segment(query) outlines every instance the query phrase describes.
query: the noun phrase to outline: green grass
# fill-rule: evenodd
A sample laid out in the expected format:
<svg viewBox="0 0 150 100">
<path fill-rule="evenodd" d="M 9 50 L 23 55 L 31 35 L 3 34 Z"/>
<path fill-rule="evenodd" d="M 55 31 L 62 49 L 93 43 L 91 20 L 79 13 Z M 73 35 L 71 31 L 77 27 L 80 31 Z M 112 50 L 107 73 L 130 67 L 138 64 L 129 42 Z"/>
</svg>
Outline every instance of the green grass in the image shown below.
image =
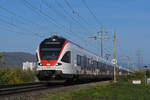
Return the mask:
<svg viewBox="0 0 150 100">
<path fill-rule="evenodd" d="M 129 83 L 110 83 L 103 85 L 99 85 L 92 87 L 87 88 L 78 90 L 76 91 L 68 92 L 53 94 L 49 95 L 46 99 L 41 99 L 44 100 L 150 100 L 150 85 L 133 85 Z"/>
</svg>

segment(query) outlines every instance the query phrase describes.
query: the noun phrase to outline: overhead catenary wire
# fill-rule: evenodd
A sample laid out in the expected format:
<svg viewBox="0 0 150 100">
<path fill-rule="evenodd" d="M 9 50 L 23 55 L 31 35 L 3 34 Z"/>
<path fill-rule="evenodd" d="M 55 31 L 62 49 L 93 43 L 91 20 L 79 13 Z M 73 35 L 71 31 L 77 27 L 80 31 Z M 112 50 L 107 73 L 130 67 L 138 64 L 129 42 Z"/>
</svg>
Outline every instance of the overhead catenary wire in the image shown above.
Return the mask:
<svg viewBox="0 0 150 100">
<path fill-rule="evenodd" d="M 37 23 L 32 21 L 32 20 L 26 18 L 20 15 L 17 15 L 15 12 L 11 11 L 8 9 L 1 6 L 0 5 L 0 9 L 6 12 L 11 15 L 16 17 L 22 20 L 22 22 L 29 23 L 36 26 L 43 27 L 43 26 Z"/>
<path fill-rule="evenodd" d="M 67 5 L 72 11 L 72 13 L 76 13 L 72 6 L 71 6 L 67 0 L 64 0 Z"/>
<path fill-rule="evenodd" d="M 41 37 L 42 34 L 30 31 L 29 29 L 25 28 L 24 28 L 21 26 L 19 26 L 14 23 L 9 22 L 5 20 L 5 22 L 3 21 L 1 22 L 7 23 L 6 24 L 11 26 L 14 27 L 19 30 L 23 30 L 27 31 L 29 32 L 22 32 L 20 31 L 20 34 L 27 34 L 31 35 L 34 34 L 35 35 L 36 33 L 36 36 L 40 35 Z M 20 21 L 24 22 L 23 21 L 26 23 L 30 23 L 36 25 L 38 25 L 37 23 L 33 22 L 33 21 L 26 18 L 22 16 L 18 15 L 15 13 L 7 9 L 7 11 L 5 8 L 5 11 L 9 13 L 11 15 L 23 20 Z M 48 21 L 50 22 L 50 19 L 47 17 L 50 15 L 46 16 L 48 14 L 44 15 L 46 14 L 42 11 L 39 12 L 39 10 L 42 10 L 38 8 L 38 10 L 36 6 L 35 9 L 33 8 L 34 6 L 33 7 L 27 4 L 27 3 L 24 5 L 28 6 L 28 8 L 32 9 L 32 12 L 34 10 L 36 14 L 37 12 L 39 16 L 39 13 L 42 17 L 43 18 Z M 57 24 L 56 20 L 54 20 L 54 22 L 53 24 L 52 22 L 53 26 L 55 22 L 57 25 L 58 25 L 58 27 L 56 26 L 58 28 L 64 29 L 62 28 L 65 28 L 60 26 L 62 25 Z M 77 32 L 76 35 L 79 35 L 81 39 L 77 38 L 80 39 L 77 41 L 82 40 L 83 40 L 84 37 L 81 37 L 81 34 L 80 36 Z M 6 29 L 6 30 L 11 32 L 15 32 L 15 30 L 11 30 L 7 29 L 9 30 Z M 68 34 L 69 37 L 69 34 L 72 34 L 68 32 L 68 29 L 67 32 L 64 32 Z M 19 31 L 16 31 L 16 33 L 19 33 Z M 31 33 L 33 34 L 28 34 Z M 26 1 L 28 0 L 24 0 Z M 40 24 L 39 25 L 41 27 Z"/>
<path fill-rule="evenodd" d="M 88 10 L 95 20 L 98 25 L 99 23 L 102 27 L 103 25 L 99 20 L 98 18 L 92 10 L 90 9 L 85 1 L 86 0 L 81 0 L 85 6 Z"/>
<path fill-rule="evenodd" d="M 22 0 L 24 1 L 24 5 L 28 8 L 30 9 L 35 13 L 47 19 L 47 21 L 48 21 L 53 24 L 58 28 L 61 28 L 61 26 L 56 23 L 55 19 L 54 19 L 50 16 L 46 14 L 38 8 L 33 6 L 31 3 L 26 0 Z"/>
<path fill-rule="evenodd" d="M 84 19 L 84 18 L 80 16 L 78 12 L 76 12 L 67 0 L 64 0 L 67 6 L 71 9 L 73 14 L 77 14 L 78 17 L 82 19 L 85 23 L 87 23 Z M 86 36 L 84 36 L 80 38 L 85 41 L 85 45 L 87 41 L 87 39 L 82 39 Z M 64 9 L 59 2 L 57 2 L 57 0 L 56 1 L 59 6 Z M 92 46 L 93 48 L 97 48 L 95 46 L 91 44 L 90 46 Z M 84 29 L 88 30 L 85 26 Z M 88 45 L 91 43 L 90 41 Z M 65 9 L 64 12 L 66 12 Z M 68 12 L 67 15 L 69 14 Z M 79 23 L 79 22 L 78 21 L 78 23 Z M 88 23 L 88 25 L 89 25 L 89 24 Z M 89 33 L 90 33 L 90 32 L 89 31 Z M 87 38 L 88 37 L 86 37 L 86 38 Z"/>
<path fill-rule="evenodd" d="M 33 32 L 25 28 L 18 26 L 13 23 L 11 23 L 5 20 L 1 19 L 0 20 L 1 22 L 5 22 L 4 23 L 14 27 L 18 29 L 25 30 L 25 31 L 29 31 L 33 34 L 30 34 L 30 35 L 34 34 L 33 35 L 40 37 L 45 37 L 45 36 L 38 33 Z"/>
<path fill-rule="evenodd" d="M 49 7 L 49 8 L 53 8 L 49 6 L 47 1 L 46 3 L 45 1 L 45 5 Z M 61 6 L 59 3 L 57 4 Z M 78 37 L 79 37 L 81 36 L 78 35 Z M 44 1 L 42 0 L 43 2 L 44 4 Z M 80 38 L 84 39 L 83 38 L 83 37 Z M 75 34 L 76 35 L 77 37 L 77 34 Z M 56 11 L 56 10 L 55 9 L 55 11 Z M 79 39 L 79 38 L 78 38 L 78 39 Z"/>
<path fill-rule="evenodd" d="M 66 5 L 72 10 L 72 14 L 76 14 L 78 18 L 79 17 L 81 19 L 81 21 L 84 21 L 84 23 L 86 23 L 86 25 L 91 25 L 82 16 L 80 16 L 80 14 L 78 12 L 74 10 L 74 9 L 67 0 L 64 0 L 65 3 L 66 3 Z M 82 24 L 82 27 L 85 29 L 90 33 L 90 31 L 88 31 L 89 29 Z M 81 24 L 81 23 L 80 23 Z M 80 26 L 81 26 L 81 25 Z"/>
<path fill-rule="evenodd" d="M 85 21 L 83 17 L 80 16 L 78 12 L 76 12 L 67 0 L 64 0 L 67 6 L 71 9 L 73 14 L 77 14 L 78 18 L 79 17 L 84 21 Z"/>
<path fill-rule="evenodd" d="M 38 8 L 33 6 L 31 3 L 26 0 L 22 0 L 24 1 L 24 5 L 28 8 L 32 10 L 32 11 L 38 15 L 41 15 L 39 16 L 44 17 L 44 20 L 47 21 L 52 24 L 56 26 L 55 27 L 58 29 L 62 29 L 64 30 L 67 28 L 63 25 L 59 24 L 58 25 L 54 18 L 45 13 Z M 63 34 L 66 34 L 67 37 L 71 38 L 69 35 L 70 33 L 66 32 Z M 67 35 L 67 34 L 68 34 L 68 35 Z"/>
<path fill-rule="evenodd" d="M 36 36 L 42 38 L 44 37 L 40 37 L 42 36 L 32 34 L 32 32 L 28 32 L 16 31 L 5 27 L 5 28 L 0 26 L 0 30 L 2 30 L 7 31 L 12 33 L 12 32 L 20 35 L 29 36 Z"/>
<path fill-rule="evenodd" d="M 67 5 L 72 11 L 73 14 L 77 14 L 77 16 L 81 18 L 86 24 L 90 24 L 81 16 L 80 15 L 80 14 L 74 10 L 74 9 L 67 0 L 64 0 Z"/>
<path fill-rule="evenodd" d="M 82 39 L 81 40 L 84 38 L 80 36 Z M 63 28 L 65 28 L 64 25 Z M 78 39 L 80 40 L 79 37 Z M 86 30 L 88 30 L 87 28 Z M 71 6 L 71 5 L 70 4 L 70 6 Z M 72 7 L 72 9 L 73 9 L 73 8 Z M 42 12 L 42 11 L 41 10 L 41 12 Z M 79 15 L 79 14 L 78 13 L 78 15 Z M 79 23 L 79 25 L 80 25 L 80 24 Z M 66 32 L 65 31 L 65 33 L 66 33 Z M 67 31 L 67 33 L 68 33 L 68 32 Z M 70 33 L 69 32 L 69 34 L 70 34 Z M 77 34 L 76 33 L 76 35 L 77 35 Z M 81 34 L 80 33 L 80 35 L 81 35 Z M 93 45 L 92 44 L 92 46 L 93 46 Z"/>
<path fill-rule="evenodd" d="M 44 20 L 49 22 L 54 25 L 59 29 L 61 29 L 65 27 L 63 26 L 59 25 L 61 24 L 56 24 L 58 23 L 54 20 L 56 19 L 54 19 L 48 15 L 46 14 L 38 8 L 33 6 L 33 5 L 26 0 L 23 0 L 25 6 L 33 11 L 33 12 L 42 17 L 44 17 Z M 71 38 L 69 35 L 66 36 L 70 37 Z M 65 35 L 66 33 L 66 32 L 64 33 Z M 45 18 L 46 18 L 46 19 L 45 20 Z M 69 34 L 68 32 L 67 35 L 68 33 Z"/>
<path fill-rule="evenodd" d="M 44 0 L 41 0 L 41 4 L 43 4 L 47 6 L 48 8 L 61 17 L 63 16 L 66 21 L 70 21 L 68 22 L 71 23 L 70 20 L 67 19 L 67 15 L 64 14 L 53 7 L 52 8 L 52 4 L 51 6 L 50 3 Z"/>
<path fill-rule="evenodd" d="M 72 34 L 79 38 L 76 39 L 83 40 L 83 37 L 80 36 L 80 35 L 77 34 Z M 67 11 L 61 5 L 59 2 L 57 2 L 57 5 L 60 6 L 64 10 L 65 13 L 67 13 L 68 16 L 68 14 Z M 48 2 L 45 2 L 45 5 L 52 9 L 52 7 L 49 6 L 48 4 Z M 75 20 L 75 22 L 77 22 L 78 23 L 78 21 L 77 21 L 72 17 L 73 20 Z M 72 33 L 75 33 L 75 32 L 72 32 Z M 80 37 L 81 39 L 79 39 Z M 84 40 L 86 40 L 85 38 Z M 57 12 L 59 12 L 57 11 Z M 56 11 L 56 10 L 55 10 Z M 78 24 L 79 25 L 79 24 Z"/>
<path fill-rule="evenodd" d="M 69 16 L 69 18 L 70 18 L 76 23 L 80 24 L 75 18 L 70 15 L 60 3 L 56 0 L 55 0 L 56 4 L 63 10 L 65 14 Z"/>
<path fill-rule="evenodd" d="M 68 14 L 64 8 L 57 2 L 57 4 L 67 13 L 65 14 L 59 13 L 61 12 L 57 10 L 53 7 L 48 4 L 51 4 L 43 0 L 41 0 L 43 4 L 47 6 L 48 8 L 52 10 L 58 15 L 62 15 L 66 18 L 65 19 L 67 19 L 66 16 L 67 18 L 66 14 L 67 16 Z M 73 20 L 74 22 L 75 20 L 76 24 L 81 26 L 83 25 L 79 25 L 81 24 L 71 16 Z M 71 31 L 74 33 L 76 32 Z M 79 34 L 78 36 L 80 37 Z M 75 35 L 77 35 L 76 33 Z M 81 38 L 83 38 L 82 36 Z M 70 23 L 69 22 L 69 24 L 70 24 Z M 70 17 L 70 16 L 69 16 L 69 17 Z"/>
<path fill-rule="evenodd" d="M 63 10 L 63 11 L 65 14 L 68 15 L 70 19 L 71 18 L 77 25 L 80 25 L 81 27 L 80 22 L 77 20 L 66 11 L 65 8 L 56 0 L 55 1 L 57 5 L 61 8 L 61 10 Z M 78 34 L 75 34 L 78 35 Z M 77 32 L 76 33 L 77 33 Z M 81 33 L 81 32 L 80 32 Z M 82 38 L 83 38 L 83 37 Z"/>
</svg>

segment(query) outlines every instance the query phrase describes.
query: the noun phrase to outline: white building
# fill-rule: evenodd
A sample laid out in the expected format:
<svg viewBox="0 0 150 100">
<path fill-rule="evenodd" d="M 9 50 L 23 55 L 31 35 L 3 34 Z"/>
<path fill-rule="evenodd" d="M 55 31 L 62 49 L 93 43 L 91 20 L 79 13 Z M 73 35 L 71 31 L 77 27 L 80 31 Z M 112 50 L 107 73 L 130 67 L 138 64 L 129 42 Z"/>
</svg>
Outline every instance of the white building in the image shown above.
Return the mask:
<svg viewBox="0 0 150 100">
<path fill-rule="evenodd" d="M 28 62 L 23 62 L 23 70 L 28 70 L 26 69 L 34 70 L 32 69 L 36 68 L 36 63 L 34 62 L 30 62 L 26 61 Z"/>
</svg>

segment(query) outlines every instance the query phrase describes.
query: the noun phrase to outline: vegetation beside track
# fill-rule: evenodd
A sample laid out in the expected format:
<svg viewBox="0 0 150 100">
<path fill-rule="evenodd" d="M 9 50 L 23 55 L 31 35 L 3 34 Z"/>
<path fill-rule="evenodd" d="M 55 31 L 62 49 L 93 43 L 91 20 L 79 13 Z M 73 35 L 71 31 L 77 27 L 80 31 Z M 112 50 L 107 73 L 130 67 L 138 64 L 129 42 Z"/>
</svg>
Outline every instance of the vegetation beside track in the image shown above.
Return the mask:
<svg viewBox="0 0 150 100">
<path fill-rule="evenodd" d="M 150 85 L 145 85 L 144 82 L 144 72 L 136 72 L 136 73 L 131 75 L 119 76 L 117 77 L 118 81 L 117 83 L 111 82 L 110 82 L 106 84 L 101 85 L 91 86 L 87 88 L 83 88 L 71 91 L 67 91 L 59 93 L 53 94 L 48 95 L 46 99 L 40 99 L 43 100 L 149 100 L 150 96 Z M 136 85 L 132 84 L 131 80 L 142 80 L 142 84 L 140 85 Z M 148 75 L 147 75 L 148 77 L 150 76 Z"/>
<path fill-rule="evenodd" d="M 68 91 L 61 93 L 51 94 L 45 99 L 40 99 L 43 100 L 149 100 L 150 96 L 150 85 L 143 85 L 145 84 L 139 85 L 134 85 L 130 83 L 107 83 L 109 84 L 99 85 L 98 85 L 82 89 L 75 91 Z"/>
<path fill-rule="evenodd" d="M 118 83 L 119 82 L 127 82 L 132 83 L 132 80 L 141 80 L 143 85 L 144 83 L 145 85 L 145 75 L 146 73 L 146 77 L 149 78 L 150 78 L 150 70 L 148 70 L 145 72 L 146 71 L 136 72 L 133 74 L 121 76 L 117 76 Z"/>
<path fill-rule="evenodd" d="M 36 78 L 35 76 L 35 72 L 30 70 L 25 70 L 24 72 L 21 68 L 17 67 L 12 69 L 11 66 L 7 66 L 6 68 L 0 68 L 0 85 L 5 84 L 15 84 L 29 82 L 35 82 Z"/>
<path fill-rule="evenodd" d="M 5 59 L 2 58 L 2 53 L 0 53 L 0 85 L 7 84 L 14 84 L 28 82 L 34 82 L 36 79 L 35 75 L 35 71 L 27 70 L 23 71 L 20 67 L 13 68 L 10 66 L 5 66 Z"/>
</svg>

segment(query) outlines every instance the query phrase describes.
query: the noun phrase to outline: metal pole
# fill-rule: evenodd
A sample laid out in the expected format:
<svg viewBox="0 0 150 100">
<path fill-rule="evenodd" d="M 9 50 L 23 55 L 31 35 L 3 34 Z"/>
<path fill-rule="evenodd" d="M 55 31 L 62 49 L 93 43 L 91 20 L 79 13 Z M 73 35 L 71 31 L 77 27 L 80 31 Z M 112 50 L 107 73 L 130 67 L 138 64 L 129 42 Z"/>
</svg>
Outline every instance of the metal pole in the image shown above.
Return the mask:
<svg viewBox="0 0 150 100">
<path fill-rule="evenodd" d="M 101 39 L 101 57 L 103 57 L 103 29 L 102 28 L 100 33 L 101 35 L 100 41 Z"/>
<path fill-rule="evenodd" d="M 147 80 L 146 73 L 146 67 L 145 69 L 145 84 L 147 84 Z"/>
<path fill-rule="evenodd" d="M 145 67 L 145 84 L 147 84 L 147 75 L 146 77 L 147 66 L 143 66 Z"/>
<path fill-rule="evenodd" d="M 100 46 L 101 47 L 100 50 L 101 50 L 100 53 L 101 57 L 103 57 L 103 40 L 106 39 L 110 39 L 112 37 L 109 37 L 103 36 L 103 33 L 105 33 L 104 29 L 102 27 L 101 30 L 97 33 L 101 33 L 100 34 L 99 36 L 90 36 L 87 38 L 94 38 L 95 40 L 100 39 L 100 43 L 101 41 Z"/>
<path fill-rule="evenodd" d="M 141 51 L 139 49 L 137 52 L 138 64 L 138 69 L 140 72 L 141 68 Z"/>
<path fill-rule="evenodd" d="M 135 72 L 135 64 L 133 59 L 133 72 Z"/>
<path fill-rule="evenodd" d="M 50 36 L 53 37 L 54 35 L 53 31 L 52 33 L 51 31 Z"/>
<path fill-rule="evenodd" d="M 115 60 L 116 58 L 116 46 L 115 48 L 116 35 L 115 31 L 113 31 L 113 55 Z M 116 79 L 116 62 L 114 65 L 114 82 L 118 81 Z"/>
<path fill-rule="evenodd" d="M 129 56 L 127 56 L 128 68 L 128 76 L 130 73 L 130 65 Z"/>
</svg>

